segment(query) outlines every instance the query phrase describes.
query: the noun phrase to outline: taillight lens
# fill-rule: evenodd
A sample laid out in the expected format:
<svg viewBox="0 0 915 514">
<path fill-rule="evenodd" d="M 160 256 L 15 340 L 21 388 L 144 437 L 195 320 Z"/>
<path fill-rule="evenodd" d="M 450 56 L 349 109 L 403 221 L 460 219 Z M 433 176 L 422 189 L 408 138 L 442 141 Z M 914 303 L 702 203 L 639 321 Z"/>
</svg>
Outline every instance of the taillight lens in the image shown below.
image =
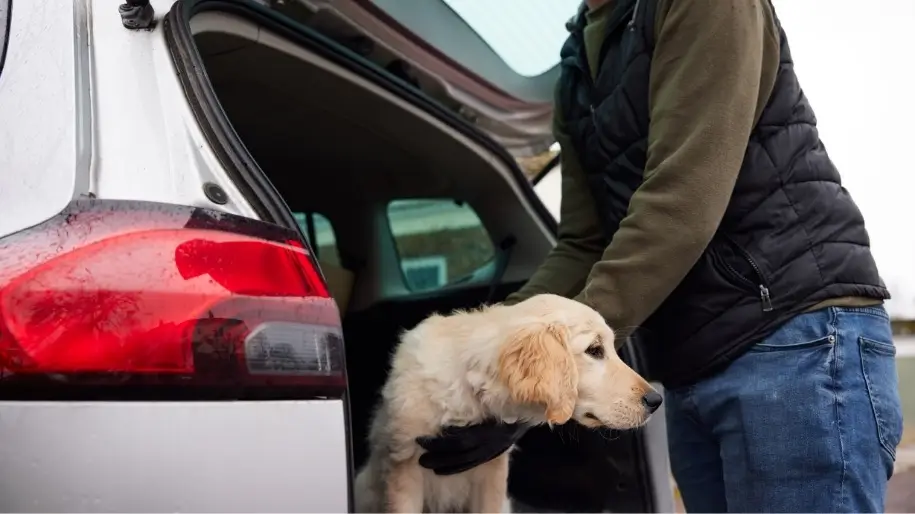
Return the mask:
<svg viewBox="0 0 915 514">
<path fill-rule="evenodd" d="M 151 385 L 259 387 L 282 386 L 338 391 L 346 384 L 339 313 L 307 248 L 299 242 L 297 233 L 273 225 L 195 208 L 131 202 L 108 202 L 81 200 L 53 220 L 0 242 L 0 254 L 6 262 L 0 269 L 0 365 L 5 370 L 0 385 L 42 377 L 73 384 L 112 385 L 131 381 Z"/>
</svg>

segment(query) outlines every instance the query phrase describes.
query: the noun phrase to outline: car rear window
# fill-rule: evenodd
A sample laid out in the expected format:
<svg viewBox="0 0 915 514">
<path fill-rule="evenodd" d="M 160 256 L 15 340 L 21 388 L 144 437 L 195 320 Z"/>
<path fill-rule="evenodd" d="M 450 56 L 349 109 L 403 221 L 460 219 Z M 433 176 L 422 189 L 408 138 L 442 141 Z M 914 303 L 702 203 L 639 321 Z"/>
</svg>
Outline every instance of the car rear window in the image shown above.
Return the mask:
<svg viewBox="0 0 915 514">
<path fill-rule="evenodd" d="M 495 257 L 495 249 L 492 240 L 475 211 L 469 205 L 450 199 L 406 199 L 389 202 L 387 216 L 399 257 L 402 272 L 408 289 L 416 292 L 434 290 L 454 284 L 468 278 L 475 272 L 488 264 Z"/>
<path fill-rule="evenodd" d="M 496 2 L 482 2 L 478 0 L 442 0 L 470 26 L 514 72 L 525 77 L 533 77 L 546 72 L 558 63 L 560 49 L 568 34 L 564 23 L 575 14 L 581 0 L 500 0 Z"/>
<path fill-rule="evenodd" d="M 431 0 L 415 1 L 391 0 L 371 0 L 381 9 L 416 35 L 496 87 L 521 100 L 535 102 L 551 102 L 558 72 L 559 52 L 568 34 L 565 25 L 576 13 L 581 0 Z"/>
<path fill-rule="evenodd" d="M 340 266 L 339 252 L 337 247 L 336 236 L 334 229 L 328 218 L 321 214 L 314 212 L 292 212 L 302 231 L 308 239 L 316 254 L 316 258 L 321 262 Z"/>
</svg>

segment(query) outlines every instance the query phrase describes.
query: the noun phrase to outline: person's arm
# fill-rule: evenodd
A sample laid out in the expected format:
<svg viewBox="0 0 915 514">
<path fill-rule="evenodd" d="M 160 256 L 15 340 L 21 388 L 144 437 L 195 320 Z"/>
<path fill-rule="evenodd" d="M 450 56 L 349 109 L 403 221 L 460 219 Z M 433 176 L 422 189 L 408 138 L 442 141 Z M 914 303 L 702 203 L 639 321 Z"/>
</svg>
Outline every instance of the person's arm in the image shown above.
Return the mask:
<svg viewBox="0 0 915 514">
<path fill-rule="evenodd" d="M 750 133 L 771 94 L 778 68 L 779 41 L 774 19 L 766 0 L 658 0 L 659 19 L 651 72 L 649 146 L 644 182 L 631 199 L 629 212 L 598 263 L 591 268 L 586 287 L 576 298 L 597 309 L 616 330 L 641 324 L 675 288 L 698 259 L 716 231 L 728 203 L 746 148 Z M 504 451 L 524 433 L 524 427 L 493 422 L 456 428 L 436 438 L 421 438 L 417 443 L 430 450 L 420 464 L 442 475 L 469 469 Z M 588 200 L 594 213 L 593 200 Z"/>
<path fill-rule="evenodd" d="M 649 140 L 644 181 L 631 198 L 628 212 L 600 259 L 590 271 L 586 286 L 575 298 L 599 311 L 615 330 L 627 330 L 644 322 L 669 296 L 700 257 L 718 229 L 729 202 L 744 157 L 751 132 L 773 88 L 779 62 L 779 42 L 772 11 L 765 0 L 662 0 L 659 4 L 659 23 L 650 76 L 650 113 Z"/>
<path fill-rule="evenodd" d="M 580 292 L 591 269 L 600 258 L 606 244 L 598 222 L 594 200 L 588 187 L 584 172 L 562 124 L 562 115 L 557 105 L 554 112 L 553 133 L 560 146 L 561 199 L 557 243 L 529 280 L 522 288 L 508 296 L 503 304 L 509 305 L 518 303 L 537 294 L 548 293 L 571 297 Z"/>
</svg>

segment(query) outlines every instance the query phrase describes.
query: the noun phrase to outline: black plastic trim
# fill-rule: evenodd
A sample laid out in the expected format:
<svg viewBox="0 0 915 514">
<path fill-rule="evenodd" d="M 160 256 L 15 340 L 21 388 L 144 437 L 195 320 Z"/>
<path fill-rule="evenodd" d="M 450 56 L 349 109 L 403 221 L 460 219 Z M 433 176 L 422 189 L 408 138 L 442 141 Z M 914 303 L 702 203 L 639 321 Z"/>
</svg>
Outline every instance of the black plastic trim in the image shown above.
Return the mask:
<svg viewBox="0 0 915 514">
<path fill-rule="evenodd" d="M 5 62 L 8 49 L 11 29 L 12 10 L 13 6 L 13 0 L 5 0 L 6 6 L 0 6 L 0 12 L 4 17 L 6 19 L 0 19 L 0 73 L 2 73 Z M 0 0 L 2 3 L 4 0 Z"/>
<path fill-rule="evenodd" d="M 659 506 L 655 504 L 655 496 L 653 492 L 654 487 L 665 486 L 664 484 L 652 484 L 652 476 L 649 469 L 649 461 L 647 449 L 647 443 L 644 431 L 640 430 L 633 433 L 633 452 L 636 457 L 634 461 L 638 467 L 637 473 L 640 478 L 640 490 L 643 496 L 643 501 L 647 512 L 658 512 Z M 622 347 L 623 353 L 621 357 L 633 370 L 644 376 L 647 369 L 646 359 L 639 346 L 636 338 L 630 337 Z"/>
</svg>

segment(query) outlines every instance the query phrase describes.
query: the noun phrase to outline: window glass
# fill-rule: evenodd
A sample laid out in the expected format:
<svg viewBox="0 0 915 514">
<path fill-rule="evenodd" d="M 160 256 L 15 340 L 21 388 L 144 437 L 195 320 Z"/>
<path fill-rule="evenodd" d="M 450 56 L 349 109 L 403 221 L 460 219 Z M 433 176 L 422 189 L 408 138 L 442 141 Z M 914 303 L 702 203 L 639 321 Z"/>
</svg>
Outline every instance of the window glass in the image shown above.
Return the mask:
<svg viewBox="0 0 915 514">
<path fill-rule="evenodd" d="M 390 203 L 387 210 L 388 218 L 400 259 L 401 268 L 408 287 L 414 291 L 427 291 L 447 286 L 467 277 L 494 259 L 495 251 L 492 241 L 475 212 L 467 205 L 448 199 L 430 200 L 398 200 Z"/>
<path fill-rule="evenodd" d="M 565 24 L 576 12 L 582 0 L 505 0 L 491 1 L 469 0 L 442 0 L 475 31 L 511 69 L 520 75 L 530 77 L 542 74 L 557 64 L 561 47 L 568 35 Z"/>
<path fill-rule="evenodd" d="M 559 73 L 558 65 L 561 48 L 568 35 L 565 23 L 575 15 L 582 0 L 369 0 L 398 23 L 420 38 L 495 87 L 522 101 L 535 103 L 552 102 Z"/>
<path fill-rule="evenodd" d="M 312 218 L 313 230 L 309 226 L 309 213 L 299 212 L 292 212 L 295 218 L 312 247 L 315 250 L 317 259 L 321 262 L 340 266 L 340 262 L 335 233 L 329 220 L 324 216 L 318 213 L 310 213 Z M 312 235 L 313 231 L 315 241 L 311 241 Z"/>
</svg>

